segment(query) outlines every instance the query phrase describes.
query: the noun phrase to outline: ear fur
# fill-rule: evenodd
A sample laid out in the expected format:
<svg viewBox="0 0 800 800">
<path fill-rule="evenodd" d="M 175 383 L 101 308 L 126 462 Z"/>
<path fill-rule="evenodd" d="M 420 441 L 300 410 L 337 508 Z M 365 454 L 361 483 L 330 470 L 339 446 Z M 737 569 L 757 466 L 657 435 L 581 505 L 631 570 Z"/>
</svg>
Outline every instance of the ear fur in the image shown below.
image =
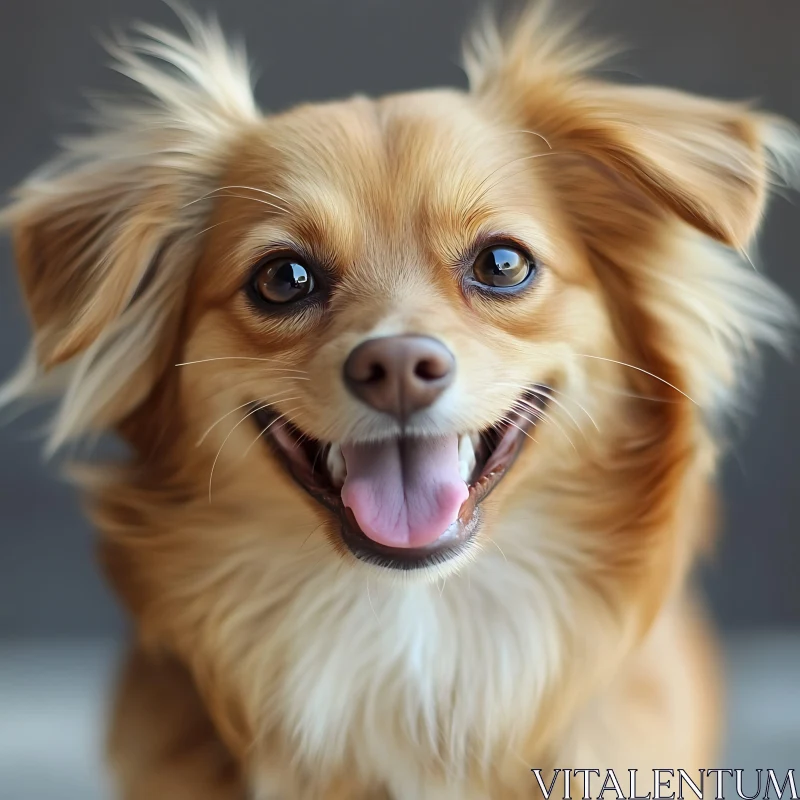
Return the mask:
<svg viewBox="0 0 800 800">
<path fill-rule="evenodd" d="M 608 43 L 585 42 L 575 33 L 576 23 L 556 21 L 551 2 L 539 2 L 515 19 L 504 33 L 485 23 L 466 48 L 465 63 L 472 91 L 522 125 L 542 135 L 554 150 L 581 153 L 604 164 L 648 194 L 660 205 L 705 234 L 732 247 L 742 248 L 758 228 L 770 184 L 789 180 L 784 168 L 797 163 L 797 138 L 791 126 L 783 120 L 753 110 L 746 104 L 721 101 L 656 87 L 617 85 L 592 78 L 591 71 L 614 50 Z"/>
<path fill-rule="evenodd" d="M 182 289 L 196 257 L 208 204 L 224 165 L 225 144 L 246 124 L 258 119 L 243 52 L 228 47 L 217 25 L 184 13 L 187 40 L 148 26 L 139 26 L 134 38 L 120 38 L 108 45 L 116 69 L 134 80 L 145 93 L 139 101 L 121 105 L 98 103 L 91 135 L 66 142 L 62 154 L 18 189 L 12 203 L 0 213 L 0 224 L 12 230 L 21 282 L 35 330 L 34 352 L 18 375 L 1 390 L 0 403 L 31 394 L 51 383 L 44 375 L 58 375 L 57 390 L 64 395 L 48 441 L 51 449 L 92 429 L 113 425 L 145 397 L 163 364 L 164 338 L 177 325 Z"/>
</svg>

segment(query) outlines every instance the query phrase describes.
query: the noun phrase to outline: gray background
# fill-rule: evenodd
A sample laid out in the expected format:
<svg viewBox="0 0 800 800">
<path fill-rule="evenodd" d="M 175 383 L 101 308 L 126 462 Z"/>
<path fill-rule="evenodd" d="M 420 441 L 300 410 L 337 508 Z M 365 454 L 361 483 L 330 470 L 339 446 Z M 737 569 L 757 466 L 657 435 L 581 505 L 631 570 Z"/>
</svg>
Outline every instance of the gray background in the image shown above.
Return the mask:
<svg viewBox="0 0 800 800">
<path fill-rule="evenodd" d="M 252 58 L 261 70 L 256 93 L 264 109 L 278 109 L 299 101 L 364 92 L 373 94 L 440 84 L 465 84 L 457 64 L 460 35 L 476 4 L 454 0 L 220 0 L 217 11 L 227 30 L 244 34 Z M 720 547 L 703 575 L 717 617 L 730 629 L 797 628 L 800 617 L 800 582 L 796 579 L 800 544 L 800 497 L 796 454 L 800 448 L 800 372 L 791 364 L 769 357 L 759 401 L 724 475 L 725 515 Z M 615 34 L 634 46 L 618 63 L 629 80 L 644 80 L 732 98 L 758 98 L 769 108 L 800 121 L 800 1 L 790 0 L 596 0 L 590 18 L 594 29 Z M 117 635 L 124 625 L 92 562 L 92 537 L 72 490 L 58 482 L 56 466 L 42 463 L 34 436 L 35 418 L 0 428 L 0 637 L 86 637 Z M 125 87 L 125 81 L 102 68 L 106 60 L 95 35 L 135 18 L 175 25 L 173 14 L 157 0 L 0 0 L 0 187 L 9 188 L 54 151 L 54 136 L 76 130 L 76 112 L 84 109 L 82 89 Z M 770 274 L 795 298 L 800 298 L 800 274 L 794 263 L 800 239 L 800 211 L 786 202 L 775 202 L 759 249 Z M 9 374 L 26 345 L 28 330 L 17 288 L 7 240 L 0 245 L 0 375 Z"/>
</svg>

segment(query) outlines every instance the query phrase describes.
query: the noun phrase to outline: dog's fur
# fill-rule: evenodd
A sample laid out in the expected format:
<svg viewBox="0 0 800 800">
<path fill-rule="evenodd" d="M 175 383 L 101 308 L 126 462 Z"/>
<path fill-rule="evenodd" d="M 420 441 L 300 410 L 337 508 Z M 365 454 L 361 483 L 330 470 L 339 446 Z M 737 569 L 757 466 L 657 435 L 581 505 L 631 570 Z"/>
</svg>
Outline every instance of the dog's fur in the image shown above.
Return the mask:
<svg viewBox="0 0 800 800">
<path fill-rule="evenodd" d="M 112 46 L 119 67 L 149 93 L 142 103 L 99 107 L 97 129 L 21 188 L 2 218 L 13 232 L 21 279 L 35 329 L 34 352 L 5 390 L 5 400 L 44 391 L 61 397 L 49 436 L 50 449 L 97 432 L 114 431 L 129 445 L 125 463 L 77 470 L 98 529 L 103 567 L 136 624 L 136 642 L 116 703 L 109 749 L 123 797 L 133 800 L 232 800 L 236 798 L 446 800 L 514 800 L 536 796 L 531 767 L 707 767 L 718 717 L 713 646 L 685 587 L 687 572 L 708 542 L 714 519 L 714 474 L 729 415 L 737 410 L 759 344 L 781 345 L 791 305 L 745 258 L 771 187 L 792 171 L 795 149 L 791 126 L 750 107 L 653 87 L 612 84 L 591 75 L 606 50 L 578 39 L 572 27 L 548 20 L 540 6 L 516 19 L 506 36 L 485 24 L 466 52 L 470 91 L 438 90 L 311 105 L 264 117 L 253 102 L 244 55 L 228 46 L 216 26 L 187 17 L 188 41 L 151 28 Z M 440 430 L 474 431 L 493 424 L 526 384 L 550 384 L 552 400 L 514 467 L 484 505 L 484 523 L 471 554 L 404 580 L 353 559 L 342 546 L 332 517 L 294 484 L 256 435 L 246 403 L 272 401 L 301 430 L 323 441 L 379 435 L 373 415 L 348 395 L 340 378 L 343 358 L 369 335 L 418 332 L 442 339 L 456 356 L 459 376 L 430 425 Z M 328 305 L 273 317 L 256 314 L 240 290 L 267 243 L 297 240 L 333 271 L 334 288 Z M 525 243 L 543 264 L 537 284 L 512 300 L 463 294 L 454 267 L 481 236 L 498 230 Z"/>
</svg>

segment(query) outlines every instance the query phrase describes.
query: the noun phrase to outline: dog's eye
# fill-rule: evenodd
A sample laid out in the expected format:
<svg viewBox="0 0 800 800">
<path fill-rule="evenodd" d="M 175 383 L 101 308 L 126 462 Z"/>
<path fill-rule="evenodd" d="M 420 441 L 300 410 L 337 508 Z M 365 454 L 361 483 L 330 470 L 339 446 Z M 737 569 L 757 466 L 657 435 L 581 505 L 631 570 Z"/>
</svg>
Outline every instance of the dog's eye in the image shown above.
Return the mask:
<svg viewBox="0 0 800 800">
<path fill-rule="evenodd" d="M 500 288 L 517 286 L 525 281 L 531 274 L 534 268 L 534 262 L 522 252 L 509 246 L 493 246 L 482 251 L 478 256 L 473 265 L 473 274 L 476 281 L 486 286 Z"/>
<path fill-rule="evenodd" d="M 257 268 L 253 281 L 253 286 L 258 296 L 269 304 L 286 304 L 298 301 L 308 295 L 314 288 L 314 281 L 311 271 L 297 259 L 289 257 L 279 257 L 266 260 Z"/>
</svg>

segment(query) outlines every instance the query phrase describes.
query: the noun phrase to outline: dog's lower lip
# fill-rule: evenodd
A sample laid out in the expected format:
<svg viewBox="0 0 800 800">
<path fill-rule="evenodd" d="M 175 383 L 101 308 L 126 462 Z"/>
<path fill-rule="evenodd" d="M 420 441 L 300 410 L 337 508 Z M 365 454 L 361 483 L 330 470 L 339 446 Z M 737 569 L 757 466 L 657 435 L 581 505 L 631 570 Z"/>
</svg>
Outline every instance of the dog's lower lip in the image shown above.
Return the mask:
<svg viewBox="0 0 800 800">
<path fill-rule="evenodd" d="M 517 456 L 530 428 L 535 424 L 535 415 L 520 413 L 518 404 L 535 402 L 541 406 L 547 398 L 534 387 L 521 397 L 504 422 L 484 431 L 481 436 L 483 453 L 482 462 L 476 478 L 469 483 L 469 493 L 460 510 L 457 518 L 442 535 L 429 545 L 419 548 L 394 548 L 375 542 L 362 532 L 351 510 L 344 506 L 339 489 L 333 485 L 324 467 L 320 466 L 328 447 L 303 434 L 289 423 L 279 421 L 279 414 L 268 406 L 257 409 L 253 416 L 275 455 L 298 485 L 339 520 L 341 542 L 357 559 L 383 567 L 405 571 L 419 569 L 443 562 L 467 550 L 481 523 L 480 504 L 501 480 Z"/>
</svg>

